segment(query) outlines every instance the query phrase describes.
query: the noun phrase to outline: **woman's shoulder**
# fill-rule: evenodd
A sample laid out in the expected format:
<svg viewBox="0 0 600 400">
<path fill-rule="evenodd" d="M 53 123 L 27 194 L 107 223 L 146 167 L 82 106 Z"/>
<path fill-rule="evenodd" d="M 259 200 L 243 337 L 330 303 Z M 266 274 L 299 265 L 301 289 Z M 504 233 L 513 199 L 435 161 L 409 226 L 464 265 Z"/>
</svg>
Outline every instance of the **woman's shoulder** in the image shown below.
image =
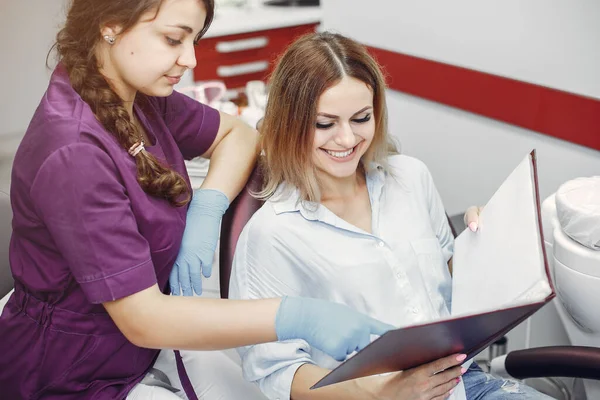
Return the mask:
<svg viewBox="0 0 600 400">
<path fill-rule="evenodd" d="M 69 102 L 62 102 L 55 99 L 44 99 L 38 108 L 16 152 L 13 167 L 13 171 L 21 177 L 26 186 L 32 185 L 39 173 L 43 170 L 58 174 L 67 173 L 73 176 L 75 168 L 80 176 L 87 174 L 90 178 L 97 174 L 98 169 L 104 166 L 109 170 L 114 169 L 117 164 L 116 160 L 123 157 L 123 151 L 116 140 L 104 130 L 103 126 L 94 118 L 92 113 L 87 106 L 91 117 L 87 118 L 86 103 L 82 104 L 75 98 L 70 98 Z"/>
<path fill-rule="evenodd" d="M 71 86 L 65 71 L 57 67 L 51 78 L 49 85 L 32 118 L 24 137 L 24 141 L 30 141 L 29 150 L 37 148 L 42 152 L 49 154 L 58 149 L 68 146 L 88 143 L 98 145 L 101 141 L 114 142 L 102 124 L 98 121 L 91 108 Z"/>
<path fill-rule="evenodd" d="M 269 236 L 275 235 L 286 227 L 285 218 L 281 218 L 282 216 L 277 213 L 274 205 L 277 204 L 268 198 L 261 206 L 250 218 L 245 226 L 244 230 L 248 230 L 251 236 L 265 238 Z"/>
<path fill-rule="evenodd" d="M 22 140 L 15 156 L 15 164 L 21 161 L 28 165 L 28 170 L 36 165 L 39 167 L 52 157 L 56 158 L 63 154 L 77 155 L 78 159 L 87 158 L 102 158 L 107 156 L 112 159 L 119 156 L 121 149 L 117 142 L 103 127 L 96 119 L 86 118 L 83 110 L 73 110 L 69 113 L 52 110 L 45 112 L 45 107 L 39 107 Z M 48 104 L 44 106 L 52 106 Z"/>
<path fill-rule="evenodd" d="M 262 205 L 249 219 L 244 228 L 242 236 L 248 241 L 253 243 L 258 246 L 266 245 L 270 245 L 275 238 L 282 243 L 287 241 L 290 237 L 294 236 L 299 227 L 302 223 L 302 218 L 298 219 L 299 213 L 289 204 L 294 204 L 293 199 L 287 197 L 274 196 L 264 201 Z"/>
<path fill-rule="evenodd" d="M 414 179 L 421 180 L 425 178 L 429 175 L 429 170 L 425 163 L 417 158 L 401 154 L 388 156 L 388 164 L 391 174 L 407 179 Z"/>
<path fill-rule="evenodd" d="M 97 121 L 90 107 L 72 87 L 65 69 L 60 64 L 54 71 L 49 82 L 48 87 L 41 100 L 39 105 L 34 114 L 30 128 L 35 127 L 36 122 L 42 123 L 48 128 L 57 128 L 70 130 L 74 130 L 82 124 L 86 125 L 93 121 Z"/>
</svg>

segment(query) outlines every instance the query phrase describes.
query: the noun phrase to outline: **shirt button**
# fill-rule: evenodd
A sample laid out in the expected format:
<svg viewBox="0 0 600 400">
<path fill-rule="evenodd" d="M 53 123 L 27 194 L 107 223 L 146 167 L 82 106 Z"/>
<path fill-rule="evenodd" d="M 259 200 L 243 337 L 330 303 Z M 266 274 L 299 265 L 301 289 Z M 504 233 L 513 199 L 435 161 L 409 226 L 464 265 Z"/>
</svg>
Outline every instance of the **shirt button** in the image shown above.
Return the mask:
<svg viewBox="0 0 600 400">
<path fill-rule="evenodd" d="M 417 314 L 419 311 L 419 309 L 417 308 L 412 308 L 411 310 L 413 314 Z"/>
<path fill-rule="evenodd" d="M 386 244 L 382 241 L 379 241 L 378 244 L 379 247 L 384 247 L 385 245 Z"/>
<path fill-rule="evenodd" d="M 403 274 L 402 276 L 402 273 L 398 273 L 396 276 L 398 277 L 396 278 L 402 278 Z"/>
</svg>

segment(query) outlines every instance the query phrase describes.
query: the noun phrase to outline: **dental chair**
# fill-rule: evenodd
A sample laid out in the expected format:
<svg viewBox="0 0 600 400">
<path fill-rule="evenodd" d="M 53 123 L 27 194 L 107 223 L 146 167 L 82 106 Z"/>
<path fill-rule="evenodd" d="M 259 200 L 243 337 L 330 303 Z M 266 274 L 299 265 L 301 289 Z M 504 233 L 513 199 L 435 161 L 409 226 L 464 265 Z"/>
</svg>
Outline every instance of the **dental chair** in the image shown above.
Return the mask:
<svg viewBox="0 0 600 400">
<path fill-rule="evenodd" d="M 557 296 L 556 307 L 572 346 L 554 346 L 513 351 L 491 361 L 491 372 L 497 375 L 522 379 L 544 377 L 561 377 L 584 378 L 583 385 L 588 400 L 600 400 L 600 313 L 597 309 L 600 305 L 600 176 L 591 178 L 580 178 L 567 182 L 560 187 L 556 193 L 548 197 L 542 204 L 542 220 L 546 250 L 551 273 L 556 288 Z"/>
<path fill-rule="evenodd" d="M 220 236 L 219 259 L 220 294 L 222 299 L 228 299 L 229 284 L 235 251 L 238 239 L 243 229 L 254 213 L 261 207 L 264 202 L 253 197 L 251 193 L 261 191 L 263 182 L 263 174 L 257 166 L 252 173 L 245 187 L 231 204 L 222 219 Z"/>
</svg>

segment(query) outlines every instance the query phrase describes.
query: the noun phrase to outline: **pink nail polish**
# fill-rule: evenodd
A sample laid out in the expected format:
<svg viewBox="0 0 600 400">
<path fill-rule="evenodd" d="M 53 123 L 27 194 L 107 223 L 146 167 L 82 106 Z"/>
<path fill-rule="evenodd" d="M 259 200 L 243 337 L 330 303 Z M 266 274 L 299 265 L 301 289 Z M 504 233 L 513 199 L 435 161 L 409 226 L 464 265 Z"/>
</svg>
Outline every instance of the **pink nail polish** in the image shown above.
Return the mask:
<svg viewBox="0 0 600 400">
<path fill-rule="evenodd" d="M 458 361 L 461 362 L 465 360 L 467 356 L 465 355 L 467 354 L 462 354 L 456 357 L 457 362 Z"/>
<path fill-rule="evenodd" d="M 466 368 L 462 367 L 461 370 L 461 375 L 465 373 L 467 370 Z"/>
<path fill-rule="evenodd" d="M 476 222 L 472 222 L 469 224 L 469 228 L 472 232 L 476 232 L 478 228 L 478 224 Z"/>
</svg>

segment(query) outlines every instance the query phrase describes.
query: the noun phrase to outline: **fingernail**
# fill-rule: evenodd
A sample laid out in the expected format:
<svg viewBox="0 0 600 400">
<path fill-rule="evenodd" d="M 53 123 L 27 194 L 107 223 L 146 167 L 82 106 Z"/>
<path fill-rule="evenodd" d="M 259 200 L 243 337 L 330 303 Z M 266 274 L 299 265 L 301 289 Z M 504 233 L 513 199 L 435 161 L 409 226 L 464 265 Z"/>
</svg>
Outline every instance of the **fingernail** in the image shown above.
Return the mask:
<svg viewBox="0 0 600 400">
<path fill-rule="evenodd" d="M 456 357 L 457 362 L 458 361 L 461 362 L 465 360 L 467 356 L 465 355 L 467 354 L 462 354 Z"/>
<path fill-rule="evenodd" d="M 462 367 L 461 370 L 461 375 L 465 373 L 467 370 L 466 368 Z"/>
<path fill-rule="evenodd" d="M 472 222 L 468 225 L 469 227 L 469 228 L 472 232 L 476 232 L 478 227 L 478 224 L 476 222 Z"/>
<path fill-rule="evenodd" d="M 456 378 L 456 383 L 459 384 L 460 382 L 460 378 Z"/>
<path fill-rule="evenodd" d="M 449 392 L 449 394 L 452 394 L 453 393 L 455 389 L 453 387 Z"/>
</svg>

